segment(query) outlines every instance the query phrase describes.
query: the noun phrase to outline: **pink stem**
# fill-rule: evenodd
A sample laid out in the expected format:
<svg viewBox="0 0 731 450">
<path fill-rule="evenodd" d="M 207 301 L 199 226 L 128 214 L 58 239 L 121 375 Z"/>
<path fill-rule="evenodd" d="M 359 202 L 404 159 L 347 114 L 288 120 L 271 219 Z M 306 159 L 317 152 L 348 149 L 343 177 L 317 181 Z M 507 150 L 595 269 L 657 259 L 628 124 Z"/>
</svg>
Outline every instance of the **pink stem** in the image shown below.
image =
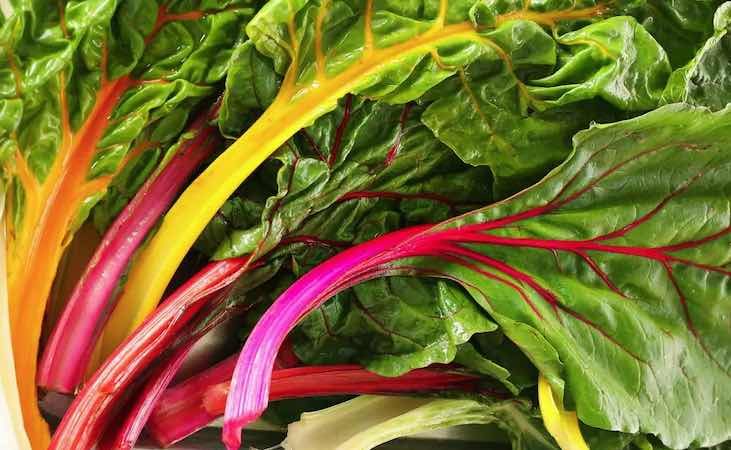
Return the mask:
<svg viewBox="0 0 731 450">
<path fill-rule="evenodd" d="M 98 450 L 129 450 L 133 449 L 155 406 L 177 373 L 195 344 L 204 336 L 219 325 L 228 320 L 232 311 L 242 312 L 241 308 L 217 310 L 213 317 L 206 311 L 201 312 L 205 325 L 202 329 L 199 322 L 191 322 L 186 329 L 179 334 L 183 340 L 175 350 L 172 356 L 166 359 L 147 380 L 142 390 L 133 403 L 126 415 L 124 422 L 118 427 L 112 426 L 107 432 Z M 284 358 L 278 358 L 278 365 L 285 367 L 289 364 L 297 365 L 299 361 L 293 353 L 290 346 L 285 343 L 280 354 L 284 354 Z M 229 293 L 224 289 L 214 295 L 220 300 L 225 300 Z M 215 311 L 221 303 L 213 300 L 207 309 Z M 225 370 L 227 374 L 233 371 L 235 360 L 231 360 L 230 369 Z"/>
<path fill-rule="evenodd" d="M 40 361 L 37 379 L 38 385 L 46 389 L 67 393 L 72 393 L 82 380 L 100 333 L 114 306 L 113 294 L 134 253 L 144 240 L 150 230 L 169 206 L 194 170 L 211 154 L 218 144 L 214 127 L 208 124 L 219 108 L 217 103 L 213 108 L 198 117 L 188 129 L 195 135 L 181 144 L 179 150 L 157 176 L 148 179 L 132 200 L 118 216 L 107 232 L 74 290 L 61 316 L 53 329 Z"/>
<path fill-rule="evenodd" d="M 390 233 L 367 243 L 343 251 L 307 273 L 288 288 L 263 315 L 248 338 L 240 355 L 233 377 L 230 396 L 227 402 L 223 432 L 223 441 L 228 449 L 239 449 L 242 428 L 262 414 L 268 403 L 271 376 L 277 354 L 286 336 L 304 315 L 324 302 L 328 297 L 345 288 L 352 277 L 358 277 L 368 270 L 392 259 L 406 257 L 419 246 L 411 246 L 408 240 L 431 226 L 417 226 Z M 398 253 L 389 251 L 398 248 Z"/>
<path fill-rule="evenodd" d="M 202 398 L 207 389 L 230 380 L 235 367 L 238 355 L 234 355 L 214 366 L 166 390 L 153 410 L 146 427 L 152 436 L 161 446 L 166 447 L 194 433 L 216 419 L 217 415 L 213 415 L 203 407 Z"/>
</svg>

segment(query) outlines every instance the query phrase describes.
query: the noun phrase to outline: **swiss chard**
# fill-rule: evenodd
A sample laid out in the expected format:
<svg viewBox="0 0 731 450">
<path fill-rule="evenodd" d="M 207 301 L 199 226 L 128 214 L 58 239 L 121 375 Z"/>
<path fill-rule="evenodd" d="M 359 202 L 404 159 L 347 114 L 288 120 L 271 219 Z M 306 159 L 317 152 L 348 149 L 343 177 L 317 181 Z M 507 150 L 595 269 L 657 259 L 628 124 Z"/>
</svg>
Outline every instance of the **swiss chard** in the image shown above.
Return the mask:
<svg viewBox="0 0 731 450">
<path fill-rule="evenodd" d="M 399 230 L 342 252 L 297 280 L 267 311 L 247 339 L 238 364 L 227 406 L 224 439 L 230 449 L 238 447 L 241 426 L 258 416 L 266 405 L 272 362 L 282 339 L 304 315 L 339 291 L 374 277 L 403 273 L 442 277 L 460 282 L 544 374 L 562 402 L 575 407 L 581 421 L 596 428 L 655 434 L 670 448 L 714 445 L 730 438 L 728 406 L 731 389 L 731 364 L 726 345 L 731 339 L 727 321 L 729 306 L 725 299 L 731 277 L 729 201 L 731 158 L 723 138 L 731 134 L 731 108 L 714 114 L 705 109 L 673 104 L 629 121 L 594 128 L 576 135 L 573 155 L 538 184 L 509 199 L 434 226 L 421 226 Z"/>
<path fill-rule="evenodd" d="M 694 57 L 697 49 L 714 33 L 712 19 L 714 13 L 725 0 L 705 0 L 701 1 L 691 0 L 646 0 L 629 5 L 628 12 L 635 16 L 662 46 L 665 50 L 674 68 L 681 67 Z"/>
<path fill-rule="evenodd" d="M 314 366 L 275 370 L 272 377 L 271 400 L 317 396 L 356 394 L 419 393 L 449 390 L 479 391 L 479 378 L 446 366 L 414 370 L 398 377 L 384 377 L 354 365 Z M 235 359 L 230 359 L 218 366 L 165 391 L 150 417 L 148 429 L 158 443 L 166 447 L 188 436 L 223 415 L 231 377 L 234 369 Z"/>
<path fill-rule="evenodd" d="M 197 248 L 210 253 L 216 259 L 233 257 L 253 252 L 256 259 L 282 247 L 320 248 L 329 255 L 328 249 L 339 249 L 405 225 L 449 217 L 490 199 L 491 178 L 487 168 L 466 166 L 418 120 L 422 109 L 416 105 L 392 106 L 361 100 L 345 100 L 337 109 L 303 130 L 277 153 L 257 177 L 241 187 L 239 195 L 230 199 L 220 210 L 199 238 Z M 126 321 L 132 326 L 135 318 L 128 313 L 137 309 L 124 309 L 125 301 L 138 300 L 126 291 L 112 320 Z M 297 261 L 305 266 L 314 256 L 313 251 Z M 270 189 L 260 188 L 274 179 L 277 184 Z M 144 311 L 151 311 L 155 303 L 144 305 Z M 111 338 L 107 351 L 114 349 Z M 331 154 L 338 157 L 328 162 Z"/>
<path fill-rule="evenodd" d="M 443 220 L 490 199 L 490 174 L 486 168 L 473 168 L 463 163 L 417 121 L 421 108 L 415 105 L 405 107 L 345 100 L 336 111 L 326 115 L 304 130 L 274 157 L 281 165 L 276 172 L 277 192 L 261 201 L 253 190 L 275 177 L 267 166 L 241 188 L 242 196 L 230 199 L 203 233 L 197 248 L 210 251 L 216 257 L 231 257 L 250 251 L 286 261 L 279 275 L 269 283 L 271 301 L 299 275 L 335 252 L 401 227 L 434 220 Z M 434 363 L 452 363 L 460 345 L 477 333 L 485 333 L 496 328 L 459 288 L 426 280 L 395 279 L 374 282 L 339 296 L 338 301 L 324 307 L 304 324 L 292 342 L 299 357 L 307 364 L 333 364 L 358 363 L 383 375 L 396 375 Z M 337 149 L 338 158 L 331 166 L 322 162 Z"/>
<path fill-rule="evenodd" d="M 670 69 L 665 53 L 632 18 L 617 18 L 626 32 L 622 40 L 611 45 L 639 58 L 633 59 L 592 47 L 593 35 L 565 44 L 576 47 L 579 61 L 563 65 L 557 58 L 556 47 L 561 44 L 560 37 L 552 38 L 546 29 L 570 29 L 622 11 L 621 2 L 552 2 L 548 5 L 519 2 L 492 3 L 442 0 L 423 8 L 377 3 L 371 0 L 355 4 L 342 1 L 319 2 L 276 0 L 266 3 L 247 26 L 247 34 L 258 51 L 273 61 L 273 69 L 285 76 L 274 100 L 244 134 L 208 167 L 169 211 L 159 233 L 154 237 L 133 268 L 122 302 L 134 305 L 126 310 L 151 311 L 185 254 L 220 207 L 255 169 L 302 128 L 336 107 L 340 98 L 352 93 L 394 104 L 405 104 L 419 99 L 449 77 L 458 77 L 475 62 L 495 66 L 498 73 L 517 78 L 509 89 L 522 97 L 536 75 L 529 70 L 510 73 L 513 58 L 519 61 L 527 51 L 525 66 L 559 66 L 556 77 L 541 77 L 540 93 L 545 108 L 569 105 L 582 108 L 585 101 L 599 99 L 633 110 L 653 107 L 659 100 L 659 88 Z M 508 145 L 493 148 L 509 154 L 510 171 L 499 163 L 506 156 L 493 152 L 487 157 L 497 178 L 513 175 L 522 157 Z M 554 141 L 569 140 L 570 130 L 578 130 L 594 116 L 575 114 L 578 122 L 549 134 Z M 562 151 L 553 151 L 528 170 L 531 179 L 560 159 Z M 525 145 L 525 134 L 545 131 L 545 119 L 526 120 L 526 129 L 514 137 Z M 525 34 L 545 43 L 542 55 L 531 55 L 531 50 L 520 45 Z M 528 108 L 524 100 L 505 99 L 511 112 L 527 117 L 534 108 Z M 582 60 L 591 62 L 578 82 L 573 74 Z M 324 155 L 326 165 L 337 161 L 338 155 Z M 583 32 L 602 37 L 603 27 Z M 477 131 L 483 134 L 489 129 L 481 122 Z M 518 186 L 509 184 L 503 191 L 511 192 Z M 137 323 L 130 323 L 128 333 Z"/>
<path fill-rule="evenodd" d="M 696 105 L 706 106 L 715 110 L 722 109 L 726 106 L 731 98 L 731 75 L 728 62 L 731 57 L 731 35 L 728 31 L 731 27 L 731 3 L 727 2 L 717 10 L 714 19 L 715 34 L 707 40 L 692 60 L 686 65 L 673 73 L 664 93 L 664 100 L 669 103 L 680 101 Z"/>
<path fill-rule="evenodd" d="M 116 402 L 122 398 L 126 389 L 141 372 L 172 344 L 178 339 L 178 333 L 208 304 L 211 297 L 232 283 L 247 270 L 247 261 L 244 257 L 211 263 L 175 291 L 145 323 L 136 330 L 95 373 L 76 398 L 62 420 L 53 437 L 50 449 L 92 448 L 103 433 Z"/>
<path fill-rule="evenodd" d="M 7 291 L 5 246 L 6 232 L 4 216 L 0 221 L 0 338 L 2 342 L 0 346 L 0 356 L 3 366 L 0 372 L 0 409 L 1 413 L 0 428 L 2 435 L 0 442 L 3 447 L 21 450 L 27 450 L 31 448 L 28 438 L 23 428 L 22 415 L 16 384 L 16 377 L 13 365 L 13 353 L 10 338 L 10 324 L 8 319 L 7 300 Z M 4 199 L 0 199 L 0 210 L 4 209 Z"/>
<path fill-rule="evenodd" d="M 122 167 L 139 160 L 139 154 L 157 144 L 167 144 L 181 132 L 189 111 L 202 100 L 214 94 L 213 84 L 223 78 L 232 44 L 253 12 L 244 2 L 204 2 L 206 11 L 195 9 L 196 5 L 139 1 L 114 2 L 79 0 L 64 2 L 37 2 L 24 0 L 12 2 L 12 15 L 3 21 L 0 37 L 4 75 L 0 78 L 0 109 L 4 114 L 0 126 L 0 145 L 8 186 L 8 266 L 11 332 L 25 425 L 35 449 L 48 447 L 49 433 L 36 405 L 36 364 L 38 343 L 45 306 L 63 249 Z"/>
</svg>

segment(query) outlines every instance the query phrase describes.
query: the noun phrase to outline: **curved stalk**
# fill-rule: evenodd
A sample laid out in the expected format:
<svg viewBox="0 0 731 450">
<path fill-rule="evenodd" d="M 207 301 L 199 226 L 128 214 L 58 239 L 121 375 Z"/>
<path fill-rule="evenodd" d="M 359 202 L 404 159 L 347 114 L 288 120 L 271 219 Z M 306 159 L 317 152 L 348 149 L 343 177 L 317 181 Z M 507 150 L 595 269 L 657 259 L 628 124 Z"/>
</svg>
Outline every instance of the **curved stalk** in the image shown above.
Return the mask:
<svg viewBox="0 0 731 450">
<path fill-rule="evenodd" d="M 94 349 L 95 344 L 110 311 L 113 294 L 134 253 L 177 194 L 190 175 L 212 152 L 218 143 L 213 126 L 207 124 L 219 109 L 216 104 L 211 110 L 206 112 L 196 119 L 189 129 L 192 136 L 181 144 L 177 152 L 166 166 L 155 176 L 149 178 L 133 199 L 120 214 L 108 230 L 71 295 L 61 316 L 54 328 L 40 360 L 38 385 L 47 389 L 66 393 L 70 393 L 80 384 Z"/>
<path fill-rule="evenodd" d="M 233 282 L 247 269 L 247 258 L 235 258 L 211 263 L 173 293 L 158 309 L 155 314 L 149 317 L 107 360 L 84 387 L 62 419 L 50 445 L 51 450 L 71 450 L 92 448 L 96 445 L 105 425 L 117 403 L 124 394 L 126 389 L 158 355 L 169 347 L 177 337 L 179 332 L 208 302 L 209 297 Z"/>
</svg>

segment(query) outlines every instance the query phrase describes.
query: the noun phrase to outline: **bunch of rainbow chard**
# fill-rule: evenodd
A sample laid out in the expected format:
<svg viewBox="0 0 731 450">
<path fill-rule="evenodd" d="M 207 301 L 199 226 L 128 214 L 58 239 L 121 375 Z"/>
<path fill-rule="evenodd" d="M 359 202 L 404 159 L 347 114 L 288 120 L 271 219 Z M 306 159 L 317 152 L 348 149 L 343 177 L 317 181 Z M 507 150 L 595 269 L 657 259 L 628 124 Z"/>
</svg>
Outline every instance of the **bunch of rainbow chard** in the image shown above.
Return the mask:
<svg viewBox="0 0 731 450">
<path fill-rule="evenodd" d="M 396 2 L 373 0 L 144 0 L 37 2 L 0 2 L 0 143 L 4 212 L 0 330 L 3 340 L 1 447 L 12 449 L 132 449 L 145 435 L 166 448 L 223 417 L 222 439 L 229 450 L 241 447 L 243 427 L 260 418 L 289 427 L 284 449 L 370 449 L 395 438 L 454 425 L 474 424 L 493 440 L 516 449 L 679 449 L 721 446 L 731 440 L 731 147 L 731 3 L 715 0 L 419 0 Z M 38 401 L 52 390 L 74 399 L 52 431 L 46 423 Z"/>
</svg>

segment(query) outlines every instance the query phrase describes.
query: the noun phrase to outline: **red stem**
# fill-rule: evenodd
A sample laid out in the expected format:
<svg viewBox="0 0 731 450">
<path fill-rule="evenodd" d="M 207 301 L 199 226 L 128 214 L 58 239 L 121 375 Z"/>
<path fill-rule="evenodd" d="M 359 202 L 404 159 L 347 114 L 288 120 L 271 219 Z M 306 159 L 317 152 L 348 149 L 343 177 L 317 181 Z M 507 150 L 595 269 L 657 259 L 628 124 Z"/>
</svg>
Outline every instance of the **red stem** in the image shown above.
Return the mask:
<svg viewBox="0 0 731 450">
<path fill-rule="evenodd" d="M 118 427 L 111 425 L 100 445 L 99 450 L 129 450 L 133 449 L 154 407 L 163 393 L 171 382 L 195 344 L 203 337 L 219 325 L 228 320 L 232 314 L 243 312 L 243 308 L 238 307 L 228 308 L 219 308 L 230 295 L 229 289 L 224 289 L 210 296 L 211 300 L 206 308 L 198 314 L 201 319 L 191 322 L 179 334 L 180 338 L 176 342 L 173 355 L 162 361 L 146 382 L 140 393 L 132 403 L 124 421 Z M 283 346 L 282 350 L 286 353 L 289 346 Z M 293 361 L 289 357 L 287 361 Z"/>
<path fill-rule="evenodd" d="M 356 365 L 302 367 L 275 370 L 272 375 L 272 387 L 270 393 L 270 401 L 286 399 L 330 395 L 384 394 L 393 393 L 411 393 L 455 389 L 473 391 L 478 389 L 479 377 L 458 372 L 445 366 L 414 370 L 399 377 L 383 377 Z M 157 443 L 164 447 L 169 446 L 204 427 L 223 414 L 237 357 L 232 357 L 217 366 L 165 391 L 150 418 L 148 430 Z"/>
<path fill-rule="evenodd" d="M 333 167 L 337 160 L 340 149 L 341 148 L 342 138 L 349 122 L 352 104 L 352 95 L 348 94 L 345 98 L 345 104 L 343 112 L 343 116 L 336 130 L 336 134 L 330 152 L 328 163 L 328 167 Z"/>
<path fill-rule="evenodd" d="M 195 136 L 182 143 L 179 150 L 157 176 L 148 179 L 132 200 L 118 216 L 105 235 L 73 292 L 51 334 L 40 361 L 37 379 L 38 385 L 49 390 L 71 393 L 81 382 L 90 359 L 96 342 L 114 306 L 113 294 L 134 253 L 144 240 L 148 233 L 173 201 L 192 173 L 213 151 L 218 143 L 214 128 L 208 124 L 219 108 L 217 103 L 212 109 L 199 116 L 188 129 Z"/>
<path fill-rule="evenodd" d="M 193 341 L 179 347 L 171 357 L 157 368 L 147 381 L 119 428 L 113 427 L 99 445 L 97 450 L 129 450 L 133 449 L 141 432 L 160 397 L 164 392 L 185 360 L 193 346 Z"/>
</svg>

